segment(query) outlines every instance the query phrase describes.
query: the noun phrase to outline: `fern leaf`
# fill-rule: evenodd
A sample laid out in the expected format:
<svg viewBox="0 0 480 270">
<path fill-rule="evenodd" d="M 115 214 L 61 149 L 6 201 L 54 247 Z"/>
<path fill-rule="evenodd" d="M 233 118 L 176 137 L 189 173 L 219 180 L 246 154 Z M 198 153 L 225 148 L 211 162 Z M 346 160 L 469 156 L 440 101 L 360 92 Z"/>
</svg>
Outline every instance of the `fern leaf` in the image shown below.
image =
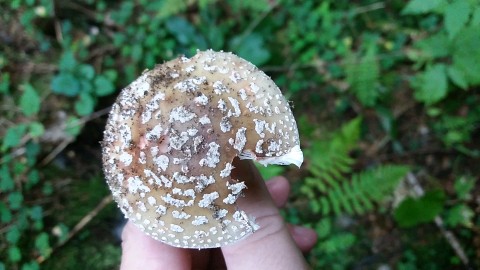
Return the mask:
<svg viewBox="0 0 480 270">
<path fill-rule="evenodd" d="M 331 234 L 332 230 L 332 222 L 330 218 L 323 218 L 322 220 L 317 223 L 315 227 L 315 231 L 317 232 L 318 236 L 320 239 L 328 237 Z"/>
<path fill-rule="evenodd" d="M 320 200 L 322 212 L 329 215 L 331 211 L 338 215 L 343 213 L 352 214 L 362 214 L 374 208 L 375 204 L 381 201 L 389 195 L 395 188 L 401 179 L 405 176 L 409 169 L 405 166 L 393 165 L 387 165 L 359 173 L 352 176 L 351 180 L 347 180 L 342 178 L 331 178 L 332 183 L 327 187 L 322 185 L 322 194 L 311 192 L 311 188 L 305 188 L 304 193 L 312 200 Z M 313 181 L 322 182 L 317 179 L 310 178 L 309 181 L 311 186 Z"/>
<path fill-rule="evenodd" d="M 328 198 L 323 197 L 319 199 L 321 200 L 320 201 L 322 206 L 321 210 L 322 208 L 322 214 L 325 215 L 329 214 L 331 210 L 330 204 L 329 203 L 327 199 Z"/>
<path fill-rule="evenodd" d="M 341 233 L 343 234 L 338 234 L 331 237 L 325 241 L 321 242 L 320 245 L 320 249 L 326 253 L 336 253 L 347 250 L 349 248 L 355 243 L 356 239 L 354 235 L 350 233 Z"/>
<path fill-rule="evenodd" d="M 328 198 L 334 213 L 338 215 L 341 214 L 341 206 L 340 197 L 342 196 L 337 194 L 335 189 L 332 190 L 332 191 L 327 194 Z"/>
<path fill-rule="evenodd" d="M 393 165 L 386 165 L 354 175 L 352 181 L 348 184 L 352 185 L 352 188 L 358 192 L 352 194 L 346 191 L 346 187 L 344 184 L 342 195 L 351 197 L 347 198 L 351 201 L 358 201 L 355 203 L 363 208 L 356 212 L 360 214 L 373 208 L 374 204 L 379 202 L 392 193 L 394 189 L 407 173 L 409 169 L 405 166 Z"/>
</svg>

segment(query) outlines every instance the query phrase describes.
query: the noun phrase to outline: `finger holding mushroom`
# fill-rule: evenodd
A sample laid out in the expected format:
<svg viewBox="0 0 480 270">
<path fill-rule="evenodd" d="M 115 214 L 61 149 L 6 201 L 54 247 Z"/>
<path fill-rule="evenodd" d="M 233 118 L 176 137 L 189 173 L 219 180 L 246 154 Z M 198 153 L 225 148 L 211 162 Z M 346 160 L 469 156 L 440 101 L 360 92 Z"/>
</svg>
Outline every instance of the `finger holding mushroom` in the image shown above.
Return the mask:
<svg viewBox="0 0 480 270">
<path fill-rule="evenodd" d="M 128 222 L 122 233 L 122 261 L 120 269 L 254 269 L 308 269 L 305 259 L 299 251 L 306 252 L 310 251 L 316 241 L 316 235 L 314 230 L 299 226 L 285 226 L 277 207 L 283 207 L 287 201 L 289 190 L 289 181 L 283 177 L 275 177 L 265 183 L 251 162 L 237 162 L 233 177 L 237 177 L 246 181 L 249 188 L 244 196 L 238 200 L 239 205 L 246 211 L 256 216 L 258 222 L 262 228 L 249 237 L 232 245 L 227 245 L 219 249 L 204 249 L 200 250 L 175 248 L 155 240 L 146 235 L 130 222 Z"/>
<path fill-rule="evenodd" d="M 236 156 L 242 159 L 252 159 L 263 164 L 293 164 L 300 166 L 303 160 L 296 123 L 288 104 L 278 88 L 269 77 L 250 63 L 230 53 L 209 51 L 199 52 L 191 58 L 181 57 L 165 63 L 143 74 L 121 92 L 112 108 L 104 134 L 103 147 L 103 161 L 106 178 L 115 200 L 124 214 L 149 236 L 173 246 L 188 248 L 212 248 L 234 243 L 259 229 L 254 218 L 239 208 L 236 203 L 247 187 L 244 181 L 232 177 L 233 161 Z"/>
</svg>

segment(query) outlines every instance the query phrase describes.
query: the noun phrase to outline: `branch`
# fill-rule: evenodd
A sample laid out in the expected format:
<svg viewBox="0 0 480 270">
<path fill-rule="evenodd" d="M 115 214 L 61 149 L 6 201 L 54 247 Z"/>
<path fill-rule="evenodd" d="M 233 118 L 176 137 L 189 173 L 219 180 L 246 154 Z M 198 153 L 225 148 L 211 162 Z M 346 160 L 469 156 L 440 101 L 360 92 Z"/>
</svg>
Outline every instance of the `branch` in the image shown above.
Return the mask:
<svg viewBox="0 0 480 270">
<path fill-rule="evenodd" d="M 467 268 L 465 269 L 472 269 L 469 266 L 469 261 L 463 248 L 455 235 L 449 230 L 445 228 L 443 220 L 440 216 L 436 216 L 434 220 L 435 223 L 440 230 L 442 234 L 450 245 L 456 254 Z M 415 197 L 420 197 L 426 194 L 424 190 L 413 173 L 408 173 L 406 178 L 408 183 L 412 186 Z"/>
<path fill-rule="evenodd" d="M 102 199 L 98 205 L 79 221 L 73 228 L 69 233 L 65 239 L 52 248 L 52 250 L 48 256 L 47 257 L 41 256 L 37 257 L 36 259 L 37 263 L 41 264 L 49 258 L 50 258 L 53 253 L 68 242 L 70 240 L 87 225 L 89 224 L 92 219 L 98 215 L 100 211 L 104 209 L 111 201 L 112 203 L 112 197 L 111 195 L 107 195 Z"/>
</svg>

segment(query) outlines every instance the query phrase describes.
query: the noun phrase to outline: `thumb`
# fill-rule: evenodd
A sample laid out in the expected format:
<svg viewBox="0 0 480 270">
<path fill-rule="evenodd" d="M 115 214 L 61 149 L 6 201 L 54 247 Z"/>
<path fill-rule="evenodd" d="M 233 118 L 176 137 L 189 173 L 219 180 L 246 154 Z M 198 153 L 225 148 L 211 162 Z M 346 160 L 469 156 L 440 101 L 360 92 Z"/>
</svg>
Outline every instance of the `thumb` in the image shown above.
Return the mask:
<svg viewBox="0 0 480 270">
<path fill-rule="evenodd" d="M 223 247 L 222 250 L 228 269 L 308 269 L 308 266 L 301 252 L 298 248 L 291 236 L 288 229 L 272 199 L 258 171 L 252 163 L 243 161 L 235 164 L 236 169 L 232 173 L 232 177 L 243 181 L 247 184 L 248 188 L 245 192 L 245 197 L 238 200 L 239 208 L 256 218 L 256 222 L 261 228 L 251 235 L 237 243 Z"/>
<path fill-rule="evenodd" d="M 147 269 L 170 269 L 174 270 L 179 269 L 189 269 L 191 260 L 190 253 L 185 249 L 179 249 L 162 243 L 148 236 L 144 233 L 131 222 L 129 221 L 125 226 L 122 233 L 122 256 L 120 270 Z"/>
</svg>

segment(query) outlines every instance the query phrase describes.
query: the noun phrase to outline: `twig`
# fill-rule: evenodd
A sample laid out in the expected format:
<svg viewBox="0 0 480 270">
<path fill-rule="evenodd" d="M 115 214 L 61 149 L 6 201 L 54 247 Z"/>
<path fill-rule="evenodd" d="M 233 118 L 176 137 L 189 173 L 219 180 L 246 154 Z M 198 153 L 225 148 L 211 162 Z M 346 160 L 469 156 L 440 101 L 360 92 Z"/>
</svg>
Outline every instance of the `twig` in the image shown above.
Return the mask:
<svg viewBox="0 0 480 270">
<path fill-rule="evenodd" d="M 261 14 L 255 20 L 251 22 L 242 34 L 240 35 L 238 44 L 241 44 L 247 36 L 251 34 L 254 30 L 267 16 L 269 14 L 278 6 L 280 1 L 276 1 L 270 5 L 268 9 Z"/>
<path fill-rule="evenodd" d="M 7 161 L 7 160 L 14 159 L 26 153 L 26 149 L 25 147 L 21 147 L 16 149 L 9 155 L 6 155 L 1 158 L 0 159 L 0 165 L 1 165 Z"/>
<path fill-rule="evenodd" d="M 73 138 L 69 137 L 65 139 L 59 144 L 42 160 L 39 165 L 42 166 L 44 166 L 51 162 L 54 158 L 66 148 L 73 140 Z"/>
<path fill-rule="evenodd" d="M 382 2 L 378 2 L 363 6 L 357 7 L 353 9 L 349 12 L 352 15 L 356 15 L 373 11 L 385 8 L 385 4 L 383 0 Z"/>
<path fill-rule="evenodd" d="M 30 62 L 26 63 L 20 63 L 16 65 L 9 68 L 17 72 L 29 73 L 40 74 L 49 74 L 57 71 L 58 70 L 58 66 L 53 64 L 43 63 L 36 63 Z"/>
<path fill-rule="evenodd" d="M 111 109 L 111 107 L 106 107 L 106 108 L 99 110 L 88 115 L 84 117 L 83 117 L 77 121 L 78 125 L 83 124 L 90 121 L 105 115 L 109 113 Z M 75 124 L 74 126 L 76 126 Z"/>
<path fill-rule="evenodd" d="M 84 14 L 91 19 L 98 21 L 98 19 L 97 14 L 93 11 L 79 4 L 72 1 L 65 1 L 65 3 L 64 4 L 74 10 L 80 12 Z"/>
<path fill-rule="evenodd" d="M 52 248 L 52 250 L 49 255 L 50 256 L 44 257 L 45 256 L 40 256 L 36 258 L 37 263 L 41 264 L 42 263 L 46 260 L 59 248 L 64 245 L 70 240 L 87 225 L 88 225 L 93 218 L 97 216 L 99 212 L 105 208 L 111 201 L 112 203 L 112 195 L 108 195 L 102 199 L 98 205 L 79 221 L 73 228 L 69 233 L 65 239 Z"/>
<path fill-rule="evenodd" d="M 366 150 L 366 155 L 369 156 L 376 156 L 378 152 L 390 142 L 392 138 L 389 134 L 387 134 L 380 140 L 379 140 Z M 401 107 L 397 110 L 393 112 L 393 117 L 395 120 L 397 119 L 409 110 L 414 107 L 414 103 L 410 103 Z"/>
<path fill-rule="evenodd" d="M 59 19 L 57 18 L 56 9 L 55 3 L 53 3 L 53 11 L 54 23 L 55 35 L 58 43 L 62 44 L 63 42 L 63 35 L 61 25 Z"/>
<path fill-rule="evenodd" d="M 40 166 L 44 166 L 51 162 L 54 158 L 66 148 L 73 140 L 73 138 L 69 137 L 65 139 L 58 145 L 40 162 Z M 83 117 L 74 123 L 64 128 L 70 128 L 78 126 L 86 123 L 87 122 L 100 117 L 107 114 L 110 111 L 111 107 L 108 107 L 95 112 L 94 112 L 87 116 Z"/>
<path fill-rule="evenodd" d="M 450 245 L 456 254 L 467 268 L 467 269 L 471 269 L 469 266 L 469 261 L 464 250 L 461 245 L 456 236 L 449 230 L 445 228 L 443 220 L 440 216 L 436 216 L 434 220 L 435 224 L 440 230 L 442 234 Z M 406 178 L 409 184 L 412 186 L 415 197 L 422 197 L 425 193 L 418 180 L 413 173 L 408 173 Z"/>
</svg>

